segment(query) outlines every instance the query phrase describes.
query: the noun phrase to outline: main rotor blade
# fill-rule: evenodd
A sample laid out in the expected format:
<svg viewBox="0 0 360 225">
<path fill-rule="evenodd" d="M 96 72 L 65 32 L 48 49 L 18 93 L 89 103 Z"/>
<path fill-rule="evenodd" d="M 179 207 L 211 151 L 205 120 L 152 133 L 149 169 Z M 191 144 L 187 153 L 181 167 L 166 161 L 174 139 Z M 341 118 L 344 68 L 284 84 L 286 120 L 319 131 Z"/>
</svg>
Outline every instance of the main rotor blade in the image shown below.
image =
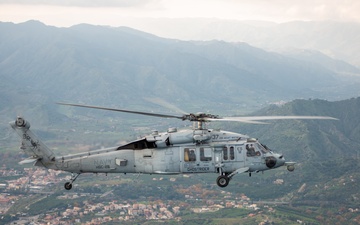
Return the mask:
<svg viewBox="0 0 360 225">
<path fill-rule="evenodd" d="M 153 103 L 164 107 L 165 108 L 169 109 L 175 112 L 187 115 L 188 113 L 184 111 L 176 106 L 160 98 L 143 98 L 146 100 Z"/>
<path fill-rule="evenodd" d="M 255 120 L 251 120 L 243 119 L 240 117 L 227 117 L 225 118 L 205 118 L 204 121 L 207 122 L 216 121 L 214 122 L 219 121 L 229 121 L 245 123 L 254 124 L 269 124 L 269 123 L 257 121 Z"/>
<path fill-rule="evenodd" d="M 144 115 L 149 116 L 159 117 L 166 118 L 175 118 L 179 119 L 184 120 L 184 117 L 182 116 L 170 115 L 162 114 L 152 113 L 137 111 L 121 109 L 110 108 L 104 107 L 95 106 L 89 105 L 75 104 L 69 103 L 57 102 L 57 104 L 62 105 L 72 106 L 79 107 L 88 108 L 105 110 L 112 111 L 128 113 Z"/>
<path fill-rule="evenodd" d="M 295 120 L 313 119 L 320 120 L 318 119 L 325 120 L 338 120 L 337 118 L 325 116 L 251 116 L 247 117 L 225 117 L 221 119 L 229 121 L 233 121 L 246 122 L 244 121 L 251 122 L 255 122 L 266 120 L 290 120 L 288 119 Z"/>
<path fill-rule="evenodd" d="M 112 111 L 128 113 L 150 116 L 166 118 L 174 118 L 184 120 L 209 122 L 214 121 L 232 121 L 245 123 L 258 124 L 269 124 L 261 121 L 268 120 L 286 120 L 293 119 L 297 120 L 310 119 L 333 120 L 338 120 L 337 118 L 324 116 L 259 116 L 229 117 L 217 118 L 210 115 L 196 116 L 195 114 L 173 115 L 146 112 L 129 110 L 103 107 L 88 105 L 77 104 L 69 103 L 58 102 L 57 104 L 63 105 L 80 107 L 98 109 Z"/>
</svg>

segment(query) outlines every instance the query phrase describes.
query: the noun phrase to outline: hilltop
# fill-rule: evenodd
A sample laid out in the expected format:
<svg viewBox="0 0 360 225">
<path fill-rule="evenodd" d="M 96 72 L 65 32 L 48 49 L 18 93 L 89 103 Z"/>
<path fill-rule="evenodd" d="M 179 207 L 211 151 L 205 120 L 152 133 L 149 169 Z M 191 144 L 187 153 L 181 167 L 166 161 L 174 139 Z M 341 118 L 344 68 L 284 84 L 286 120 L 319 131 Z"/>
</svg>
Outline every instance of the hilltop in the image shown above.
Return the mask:
<svg viewBox="0 0 360 225">
<path fill-rule="evenodd" d="M 45 124 L 56 122 L 46 118 L 58 118 L 57 107 L 53 103 L 57 101 L 67 101 L 124 108 L 158 110 L 157 106 L 148 102 L 144 98 L 157 97 L 172 103 L 183 109 L 192 111 L 215 110 L 229 114 L 252 111 L 273 101 L 290 100 L 297 98 L 323 98 L 331 100 L 344 99 L 360 95 L 358 87 L 360 80 L 357 76 L 348 76 L 343 74 L 360 74 L 360 70 L 343 61 L 339 67 L 339 62 L 319 53 L 284 55 L 257 48 L 243 42 L 205 41 L 181 41 L 173 39 L 167 39 L 126 27 L 110 27 L 81 24 L 68 28 L 59 28 L 45 25 L 37 21 L 29 21 L 21 24 L 0 23 L 0 76 L 2 80 L 0 87 L 0 112 L 6 116 L 5 122 L 20 112 L 33 111 L 29 116 L 37 120 L 41 118 Z"/>
<path fill-rule="evenodd" d="M 360 181 L 360 174 L 358 170 L 360 163 L 360 97 L 346 100 L 332 102 L 318 99 L 310 100 L 296 100 L 279 106 L 273 105 L 257 111 L 252 115 L 323 115 L 338 118 L 338 121 L 328 121 L 308 120 L 271 122 L 267 125 L 247 125 L 231 124 L 226 128 L 236 131 L 240 131 L 258 138 L 264 144 L 275 151 L 283 153 L 286 160 L 297 162 L 295 173 L 287 173 L 287 171 L 278 171 L 274 176 L 285 181 L 285 185 L 269 186 L 267 185 L 274 180 L 273 176 L 260 178 L 253 183 L 261 182 L 250 196 L 254 197 L 263 192 L 272 192 L 274 197 L 289 199 L 295 204 L 313 204 L 317 205 L 326 204 L 343 204 L 356 205 L 356 199 L 360 198 L 357 187 Z M 266 198 L 265 195 L 258 198 Z"/>
</svg>

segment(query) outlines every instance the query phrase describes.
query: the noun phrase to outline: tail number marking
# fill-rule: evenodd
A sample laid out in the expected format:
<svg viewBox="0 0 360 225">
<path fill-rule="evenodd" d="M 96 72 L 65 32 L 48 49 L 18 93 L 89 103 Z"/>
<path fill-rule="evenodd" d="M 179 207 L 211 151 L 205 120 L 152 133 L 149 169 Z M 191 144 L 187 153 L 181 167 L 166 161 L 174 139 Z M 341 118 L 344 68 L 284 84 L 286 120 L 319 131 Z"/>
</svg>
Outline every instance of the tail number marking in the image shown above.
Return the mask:
<svg viewBox="0 0 360 225">
<path fill-rule="evenodd" d="M 23 135 L 23 139 L 29 141 L 30 141 L 31 145 L 36 148 L 36 146 L 37 148 L 40 144 L 38 139 L 36 142 L 32 140 L 32 139 L 29 134 L 24 133 Z"/>
<path fill-rule="evenodd" d="M 98 169 L 110 169 L 111 161 L 113 160 L 109 159 L 100 159 L 98 160 L 94 160 L 94 164 L 97 170 Z"/>
</svg>

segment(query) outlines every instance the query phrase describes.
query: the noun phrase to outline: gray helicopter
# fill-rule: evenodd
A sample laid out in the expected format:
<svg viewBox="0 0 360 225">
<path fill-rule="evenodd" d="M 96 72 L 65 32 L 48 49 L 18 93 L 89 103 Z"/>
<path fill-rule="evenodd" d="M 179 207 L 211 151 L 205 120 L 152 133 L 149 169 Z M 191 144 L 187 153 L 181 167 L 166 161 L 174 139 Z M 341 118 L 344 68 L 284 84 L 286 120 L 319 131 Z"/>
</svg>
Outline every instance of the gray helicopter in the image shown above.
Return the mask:
<svg viewBox="0 0 360 225">
<path fill-rule="evenodd" d="M 33 165 L 50 169 L 66 171 L 72 173 L 70 181 L 66 182 L 64 186 L 66 190 L 70 190 L 77 177 L 83 173 L 133 173 L 170 175 L 198 173 L 218 173 L 216 182 L 219 187 L 226 187 L 232 178 L 237 174 L 258 172 L 277 168 L 283 166 L 287 166 L 288 171 L 294 171 L 296 162 L 286 162 L 283 155 L 274 152 L 254 138 L 241 134 L 222 130 L 205 128 L 205 122 L 222 121 L 233 121 L 246 123 L 263 124 L 268 120 L 299 119 L 320 119 L 337 120 L 336 118 L 324 116 L 266 116 L 244 117 L 225 117 L 204 113 L 176 115 L 169 115 L 86 105 L 63 103 L 57 103 L 63 105 L 114 111 L 159 117 L 192 121 L 194 124 L 193 129 L 178 130 L 170 127 L 165 133 L 156 131 L 137 140 L 132 141 L 120 146 L 74 154 L 59 156 L 55 155 L 30 129 L 30 123 L 21 116 L 9 124 L 18 133 L 22 140 L 20 148 L 30 157 L 20 162 L 20 164 L 33 163 Z"/>
</svg>

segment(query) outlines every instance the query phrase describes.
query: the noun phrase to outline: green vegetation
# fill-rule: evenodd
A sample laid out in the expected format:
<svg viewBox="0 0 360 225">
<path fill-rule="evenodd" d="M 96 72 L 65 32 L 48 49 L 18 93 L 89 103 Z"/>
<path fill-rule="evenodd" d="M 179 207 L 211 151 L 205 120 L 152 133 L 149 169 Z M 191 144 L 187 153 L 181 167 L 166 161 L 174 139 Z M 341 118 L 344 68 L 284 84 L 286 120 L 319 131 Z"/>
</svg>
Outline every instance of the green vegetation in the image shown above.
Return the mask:
<svg viewBox="0 0 360 225">
<path fill-rule="evenodd" d="M 253 114 L 258 115 L 323 115 L 330 116 L 340 119 L 336 121 L 281 121 L 277 122 L 271 121 L 271 125 L 256 126 L 232 124 L 225 128 L 235 131 L 239 130 L 252 136 L 256 137 L 270 148 L 282 153 L 288 161 L 297 161 L 295 172 L 291 173 L 281 169 L 271 171 L 269 175 L 257 175 L 250 178 L 244 176 L 231 182 L 254 199 L 281 198 L 292 192 L 290 200 L 296 202 L 310 201 L 317 206 L 322 206 L 330 203 L 337 205 L 347 204 L 352 207 L 356 207 L 356 199 L 360 197 L 356 187 L 359 183 L 360 149 L 360 118 L 360 97 L 347 100 L 335 102 L 320 100 L 297 100 L 281 106 L 270 106 Z M 284 184 L 280 186 L 273 185 L 272 181 L 279 178 L 285 180 Z M 300 193 L 297 192 L 304 183 L 306 188 Z M 230 187 L 233 192 L 235 188 Z"/>
<path fill-rule="evenodd" d="M 164 131 L 169 127 L 184 127 L 191 123 L 155 118 L 147 119 L 124 114 L 66 107 L 53 104 L 59 100 L 135 110 L 173 114 L 173 111 L 149 102 L 146 98 L 159 97 L 189 112 L 203 111 L 226 116 L 248 113 L 274 101 L 294 99 L 298 97 L 323 96 L 332 100 L 359 94 L 359 79 L 354 76 L 350 82 L 337 75 L 339 71 L 322 63 L 302 66 L 304 62 L 255 48 L 243 43 L 207 42 L 179 42 L 160 38 L 126 28 L 115 29 L 83 25 L 67 28 L 53 28 L 34 21 L 17 25 L 0 22 L 0 31 L 4 34 L 0 38 L 0 51 L 6 62 L 1 68 L 0 99 L 0 110 L 2 117 L 0 125 L 0 151 L 1 165 L 4 170 L 23 171 L 24 166 L 17 163 L 26 157 L 19 149 L 19 140 L 7 123 L 17 115 L 24 115 L 31 123 L 35 133 L 58 154 L 74 153 L 109 146 L 120 145 L 119 141 L 133 140 L 154 130 Z M 283 121 L 273 122 L 269 125 L 248 125 L 232 123 L 211 124 L 211 127 L 243 133 L 256 137 L 270 148 L 282 153 L 287 160 L 299 162 L 292 174 L 283 168 L 250 177 L 244 174 L 235 177 L 225 190 L 214 185 L 216 175 L 192 175 L 190 179 L 175 175 L 176 181 L 170 181 L 168 177 L 160 180 L 158 176 L 143 175 L 138 178 L 132 175 L 82 176 L 76 181 L 80 183 L 75 189 L 87 196 L 63 199 L 57 197 L 64 195 L 62 183 L 50 187 L 45 194 L 32 194 L 23 187 L 10 193 L 19 197 L 0 222 L 9 222 L 22 214 L 36 215 L 49 213 L 84 205 L 87 200 L 93 203 L 117 201 L 131 202 L 161 202 L 182 204 L 181 220 L 166 220 L 170 224 L 297 224 L 297 219 L 307 224 L 355 224 L 360 221 L 358 209 L 360 176 L 360 97 L 334 102 L 320 100 L 296 100 L 280 106 L 271 105 L 256 112 L 252 115 L 317 115 L 337 117 L 340 121 Z M 287 202 L 291 205 L 269 207 L 251 211 L 244 209 L 220 209 L 219 211 L 195 214 L 190 208 L 206 205 L 208 200 L 225 202 L 227 194 L 239 198 L 243 192 L 254 201 Z M 21 177 L 14 173 L 0 178 L 2 184 Z M 138 220 L 124 223 L 153 224 L 153 221 Z M 278 179 L 285 181 L 280 185 L 273 182 Z M 94 217 L 96 212 L 83 217 Z"/>
<path fill-rule="evenodd" d="M 97 176 L 95 180 L 92 174 L 82 176 L 76 181 L 80 183 L 76 188 L 80 193 L 91 193 L 85 197 L 64 200 L 56 198 L 63 193 L 62 184 L 56 184 L 52 194 L 46 195 L 28 195 L 20 189 L 17 193 L 24 193 L 24 198 L 20 199 L 6 214 L 10 215 L 20 212 L 32 215 L 40 213 L 46 213 L 48 209 L 55 210 L 60 210 L 76 205 L 80 205 L 87 200 L 98 203 L 112 200 L 137 202 L 172 201 L 185 204 L 181 212 L 181 221 L 173 220 L 165 222 L 177 224 L 251 224 L 268 221 L 268 224 L 298 224 L 297 219 L 307 224 L 335 224 L 339 221 L 345 221 L 350 224 L 358 220 L 358 208 L 360 173 L 358 169 L 360 165 L 359 154 L 360 145 L 359 134 L 359 122 L 356 116 L 360 114 L 360 98 L 337 102 L 330 102 L 319 100 L 299 100 L 280 106 L 273 106 L 266 108 L 254 114 L 269 115 L 324 115 L 337 117 L 340 121 L 288 121 L 274 122 L 270 125 L 256 126 L 249 126 L 225 123 L 220 126 L 225 130 L 241 131 L 259 139 L 270 148 L 283 153 L 286 159 L 290 161 L 297 161 L 296 170 L 291 173 L 282 168 L 264 173 L 254 174 L 250 177 L 244 174 L 234 177 L 227 189 L 222 189 L 216 186 L 214 174 L 199 175 L 194 174 L 189 178 L 178 176 L 163 177 L 146 175 L 142 175 L 138 177 L 131 175 L 121 175 Z M 83 128 L 79 128 L 82 124 L 87 122 L 88 118 L 79 118 L 77 124 L 65 124 L 48 134 L 44 131 L 40 131 L 40 135 L 46 137 L 46 142 L 60 149 L 55 151 L 74 152 L 69 147 L 77 143 L 82 143 L 75 152 L 115 144 L 122 137 L 127 136 L 131 140 L 130 133 L 117 134 L 122 128 L 113 128 L 107 117 L 94 124 L 88 124 Z M 271 211 L 264 208 L 260 211 L 251 211 L 244 209 L 221 209 L 215 212 L 195 213 L 191 211 L 191 207 L 203 207 L 208 199 L 219 199 L 219 195 L 223 191 L 228 192 L 237 197 L 243 193 L 254 201 L 266 201 L 287 202 L 291 205 L 277 206 L 273 204 Z M 23 169 L 16 163 L 26 157 L 19 150 L 13 151 L 9 149 L 2 148 L 0 154 L 4 168 Z M 139 130 L 135 132 L 149 132 L 148 123 L 136 123 Z M 18 177 L 16 175 L 2 177 L 0 181 L 4 183 Z M 273 182 L 278 179 L 285 181 L 280 185 Z M 184 195 L 192 195 L 195 199 L 186 199 Z M 139 223 L 151 224 L 152 221 L 140 221 Z M 105 193 L 109 194 L 105 197 L 98 197 Z M 340 108 L 349 108 L 346 112 Z M 75 128 L 75 131 L 65 132 Z M 169 180 L 174 177 L 176 181 Z M 132 124 L 126 124 L 129 128 Z"/>
<path fill-rule="evenodd" d="M 30 203 L 29 204 L 25 209 L 21 208 L 17 208 L 17 210 L 22 210 L 20 211 L 26 212 L 31 215 L 45 214 L 50 212 L 53 211 L 63 211 L 67 208 L 69 204 L 74 204 L 74 201 L 68 200 L 66 200 L 56 199 L 57 195 L 53 195 L 50 197 L 42 195 L 36 195 L 38 196 L 33 196 L 37 198 L 38 199 L 34 202 Z M 86 199 L 83 198 L 79 198 L 81 199 L 77 199 L 77 202 L 81 202 Z"/>
</svg>

